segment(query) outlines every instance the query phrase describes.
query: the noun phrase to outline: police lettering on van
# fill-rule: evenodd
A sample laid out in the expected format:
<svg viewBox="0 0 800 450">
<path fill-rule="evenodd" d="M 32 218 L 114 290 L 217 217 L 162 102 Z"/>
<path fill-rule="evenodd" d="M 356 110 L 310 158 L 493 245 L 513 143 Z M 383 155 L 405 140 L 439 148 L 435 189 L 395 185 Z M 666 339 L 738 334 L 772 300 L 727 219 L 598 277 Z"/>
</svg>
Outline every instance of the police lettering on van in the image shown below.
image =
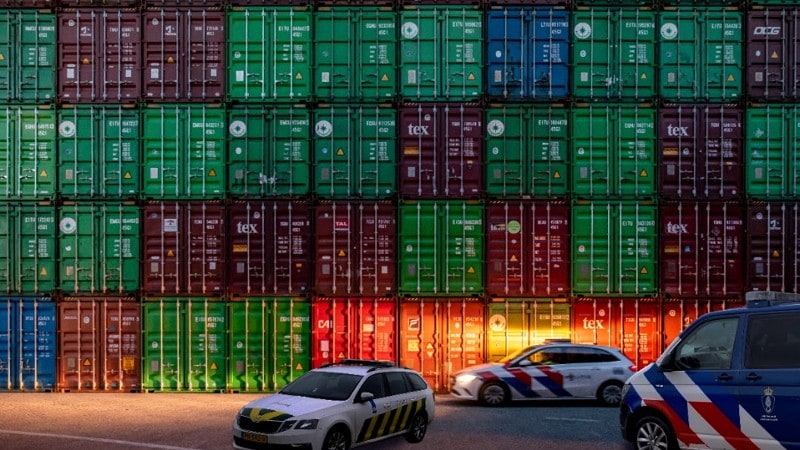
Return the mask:
<svg viewBox="0 0 800 450">
<path fill-rule="evenodd" d="M 656 362 L 644 368 L 632 376 L 623 388 L 620 415 L 622 435 L 639 449 L 800 449 L 800 334 L 800 295 L 758 292 L 746 294 L 746 307 L 708 313 L 702 316 L 685 329 Z"/>
</svg>

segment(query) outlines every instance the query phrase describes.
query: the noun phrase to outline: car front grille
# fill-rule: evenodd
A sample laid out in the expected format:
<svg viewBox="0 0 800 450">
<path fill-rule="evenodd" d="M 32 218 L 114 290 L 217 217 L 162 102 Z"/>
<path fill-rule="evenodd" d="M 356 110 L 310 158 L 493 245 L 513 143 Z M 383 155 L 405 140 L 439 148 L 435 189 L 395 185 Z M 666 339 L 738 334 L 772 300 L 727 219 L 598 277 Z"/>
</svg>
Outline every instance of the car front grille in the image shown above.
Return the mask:
<svg viewBox="0 0 800 450">
<path fill-rule="evenodd" d="M 239 427 L 243 430 L 267 434 L 276 433 L 284 422 L 282 421 L 265 421 L 255 422 L 245 416 L 239 416 L 238 422 Z"/>
</svg>

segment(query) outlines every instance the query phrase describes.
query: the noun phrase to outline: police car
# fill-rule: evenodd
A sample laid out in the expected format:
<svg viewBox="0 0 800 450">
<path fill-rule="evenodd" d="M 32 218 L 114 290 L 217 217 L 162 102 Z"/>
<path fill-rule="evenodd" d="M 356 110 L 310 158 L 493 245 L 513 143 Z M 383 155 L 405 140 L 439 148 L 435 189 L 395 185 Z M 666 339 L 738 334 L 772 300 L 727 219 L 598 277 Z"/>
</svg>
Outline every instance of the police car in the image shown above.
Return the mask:
<svg viewBox="0 0 800 450">
<path fill-rule="evenodd" d="M 746 293 L 746 306 L 702 315 L 683 332 L 668 347 L 659 359 L 631 377 L 624 387 L 620 413 L 622 435 L 638 449 L 800 449 L 800 311 L 799 294 Z"/>
<path fill-rule="evenodd" d="M 359 360 L 344 360 L 305 373 L 275 394 L 250 402 L 239 411 L 233 424 L 233 447 L 243 449 L 291 448 L 314 450 L 342 450 L 394 436 L 403 435 L 411 443 L 421 443 L 434 416 L 434 399 L 432 390 L 424 379 L 413 370 L 396 366 L 390 362 Z"/>
<path fill-rule="evenodd" d="M 635 366 L 619 349 L 611 347 L 563 342 L 555 342 L 525 348 L 511 354 L 497 362 L 468 367 L 451 376 L 450 394 L 457 398 L 476 401 L 489 406 L 498 406 L 514 400 L 570 399 L 596 399 L 609 406 L 619 405 L 622 385 L 636 370 Z"/>
</svg>

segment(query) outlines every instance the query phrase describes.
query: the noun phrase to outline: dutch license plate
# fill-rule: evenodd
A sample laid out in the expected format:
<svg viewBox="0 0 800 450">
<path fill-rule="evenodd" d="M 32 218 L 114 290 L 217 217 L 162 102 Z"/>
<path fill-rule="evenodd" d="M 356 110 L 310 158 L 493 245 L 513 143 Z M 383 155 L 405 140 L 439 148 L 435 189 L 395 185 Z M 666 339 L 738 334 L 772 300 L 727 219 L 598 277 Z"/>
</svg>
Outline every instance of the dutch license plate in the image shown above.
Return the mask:
<svg viewBox="0 0 800 450">
<path fill-rule="evenodd" d="M 267 444 L 267 436 L 259 434 L 247 432 L 243 432 L 242 437 L 242 438 L 246 440 L 263 444 Z"/>
</svg>

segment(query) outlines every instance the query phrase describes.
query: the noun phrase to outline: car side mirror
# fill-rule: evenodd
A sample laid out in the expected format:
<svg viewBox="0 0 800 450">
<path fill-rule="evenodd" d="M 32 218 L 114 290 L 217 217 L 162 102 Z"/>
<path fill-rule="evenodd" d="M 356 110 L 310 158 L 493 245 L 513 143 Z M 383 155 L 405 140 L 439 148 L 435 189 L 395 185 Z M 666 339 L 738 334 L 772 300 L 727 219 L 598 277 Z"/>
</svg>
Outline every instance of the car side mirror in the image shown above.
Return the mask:
<svg viewBox="0 0 800 450">
<path fill-rule="evenodd" d="M 359 394 L 358 400 L 363 403 L 374 399 L 375 397 L 373 393 L 369 392 L 363 392 Z"/>
<path fill-rule="evenodd" d="M 526 359 L 521 359 L 523 360 L 518 361 L 517 366 L 521 367 L 525 367 L 530 366 L 533 364 L 530 360 Z"/>
</svg>

